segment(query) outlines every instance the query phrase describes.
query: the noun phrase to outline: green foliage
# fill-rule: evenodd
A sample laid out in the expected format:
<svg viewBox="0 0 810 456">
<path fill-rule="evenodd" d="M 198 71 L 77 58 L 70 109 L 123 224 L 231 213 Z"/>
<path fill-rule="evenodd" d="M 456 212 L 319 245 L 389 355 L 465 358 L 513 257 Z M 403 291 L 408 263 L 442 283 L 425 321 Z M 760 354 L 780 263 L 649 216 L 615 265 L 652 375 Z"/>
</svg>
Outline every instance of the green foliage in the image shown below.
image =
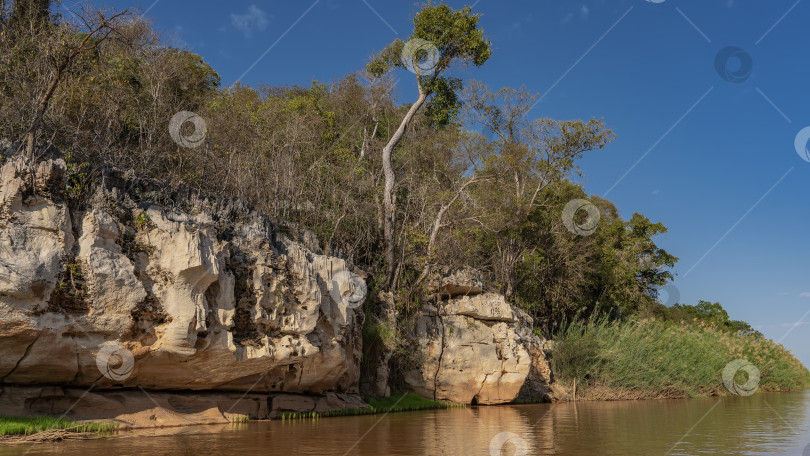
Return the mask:
<svg viewBox="0 0 810 456">
<path fill-rule="evenodd" d="M 696 306 L 680 304 L 675 304 L 671 307 L 666 307 L 662 306 L 651 313 L 660 317 L 667 321 L 680 322 L 702 322 L 718 330 L 729 332 L 734 334 L 739 333 L 756 337 L 764 337 L 760 332 L 755 330 L 747 323 L 743 321 L 731 320 L 728 313 L 719 302 L 713 303 L 701 300 Z"/>
<path fill-rule="evenodd" d="M 761 374 L 760 391 L 790 391 L 810 386 L 810 372 L 782 345 L 760 337 L 739 333 L 733 334 L 704 323 L 675 323 L 652 320 L 622 323 L 599 319 L 570 324 L 556 336 L 552 353 L 552 370 L 561 384 L 571 384 L 575 378 L 587 396 L 589 388 L 608 387 L 616 394 L 631 397 L 687 397 L 729 394 L 722 383 L 722 372 L 727 363 L 735 359 L 745 359 L 758 368 Z"/>
<path fill-rule="evenodd" d="M 369 402 L 370 407 L 355 409 L 343 409 L 321 412 L 288 412 L 280 415 L 279 419 L 286 421 L 317 419 L 323 417 L 352 416 L 425 410 L 459 408 L 467 405 L 449 402 L 429 400 L 412 393 L 407 393 L 402 395 L 394 395 L 384 398 L 379 399 L 369 398 L 365 401 Z"/>
<path fill-rule="evenodd" d="M 437 47 L 440 55 L 437 67 L 437 74 L 448 68 L 453 62 L 471 63 L 477 66 L 483 65 L 491 55 L 491 42 L 485 38 L 483 30 L 479 27 L 480 15 L 472 13 L 472 8 L 468 6 L 456 11 L 444 4 L 426 3 L 414 17 L 414 28 L 411 38 L 417 38 L 427 40 Z"/>
<path fill-rule="evenodd" d="M 463 404 L 425 399 L 418 395 L 411 393 L 407 393 L 403 395 L 394 394 L 388 397 L 379 399 L 371 398 L 366 400 L 374 409 L 384 412 L 397 412 L 436 409 L 444 409 L 465 406 Z"/>
<path fill-rule="evenodd" d="M 491 43 L 485 38 L 483 30 L 479 27 L 480 15 L 472 13 L 470 6 L 456 11 L 444 4 L 435 4 L 431 2 L 424 5 L 413 18 L 414 28 L 409 40 L 424 40 L 436 47 L 438 54 L 435 64 L 429 74 L 417 74 L 417 82 L 420 88 L 429 98 L 426 109 L 431 127 L 442 128 L 457 118 L 461 104 L 458 94 L 462 88 L 462 81 L 457 78 L 449 78 L 442 75 L 448 71 L 453 64 L 482 66 L 491 56 Z M 402 52 L 407 43 L 397 38 L 367 64 L 366 71 L 378 79 L 395 68 L 408 68 L 414 62 L 402 62 Z M 416 54 L 417 61 L 422 56 Z"/>
<path fill-rule="evenodd" d="M 436 77 L 425 83 L 426 90 L 433 94 L 426 106 L 426 115 L 430 122 L 431 127 L 438 128 L 445 127 L 457 118 L 459 113 L 461 102 L 457 94 L 462 90 L 462 81 L 457 78 Z"/>
<path fill-rule="evenodd" d="M 81 262 L 76 261 L 66 263 L 65 268 L 68 273 L 73 280 L 79 280 L 83 279 L 82 272 Z"/>
<path fill-rule="evenodd" d="M 67 197 L 78 198 L 83 196 L 88 178 L 88 171 L 91 165 L 89 162 L 76 163 L 75 161 L 74 154 L 70 151 L 65 153 L 66 168 L 68 179 L 68 186 L 66 190 Z"/>
<path fill-rule="evenodd" d="M 544 205 L 532 207 L 524 217 L 511 219 L 497 232 L 479 231 L 475 247 L 481 250 L 480 255 L 490 255 L 507 250 L 514 255 L 512 263 L 494 263 L 502 269 L 499 275 L 501 290 L 512 297 L 515 303 L 534 317 L 536 325 L 542 327 L 545 333 L 555 332 L 560 322 L 580 317 L 586 318 L 596 315 L 618 317 L 631 315 L 655 305 L 653 294 L 657 286 L 664 284 L 673 277 L 669 270 L 678 259 L 655 244 L 654 238 L 668 230 L 662 224 L 653 222 L 637 213 L 629 220 L 623 220 L 611 202 L 592 196 L 591 201 L 600 211 L 601 217 L 595 231 L 591 235 L 581 236 L 569 231 L 562 222 L 563 207 L 571 200 L 589 198 L 580 187 L 567 181 L 558 181 L 547 186 L 538 193 L 538 198 Z"/>
<path fill-rule="evenodd" d="M 400 39 L 395 39 L 392 43 L 374 56 L 366 66 L 366 71 L 373 76 L 379 78 L 381 77 L 396 67 L 405 68 L 401 60 L 401 56 L 405 42 Z"/>
<path fill-rule="evenodd" d="M 395 328 L 395 322 L 391 321 L 381 321 L 376 324 L 376 331 L 381 341 L 384 346 L 390 349 L 396 348 L 397 342 L 397 336 Z"/>
<path fill-rule="evenodd" d="M 244 424 L 249 422 L 250 421 L 250 417 L 246 415 L 234 415 L 230 417 L 230 422 L 233 424 Z"/>
<path fill-rule="evenodd" d="M 116 432 L 120 426 L 116 423 L 96 422 L 80 422 L 50 417 L 12 417 L 0 416 L 0 435 L 30 435 L 49 430 L 57 429 L 75 432 L 94 433 L 109 433 Z"/>
<path fill-rule="evenodd" d="M 150 220 L 146 211 L 141 211 L 139 215 L 135 218 L 135 224 L 138 229 L 144 229 L 149 226 Z"/>
</svg>

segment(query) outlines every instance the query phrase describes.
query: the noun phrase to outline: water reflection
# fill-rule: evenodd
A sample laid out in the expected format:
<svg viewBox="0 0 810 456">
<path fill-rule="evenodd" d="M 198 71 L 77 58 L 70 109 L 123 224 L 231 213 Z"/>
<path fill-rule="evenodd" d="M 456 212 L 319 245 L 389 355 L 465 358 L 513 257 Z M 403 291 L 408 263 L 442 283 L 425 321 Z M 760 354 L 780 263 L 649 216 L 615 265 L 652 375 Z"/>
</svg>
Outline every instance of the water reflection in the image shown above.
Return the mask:
<svg viewBox="0 0 810 456">
<path fill-rule="evenodd" d="M 241 426 L 208 426 L 126 432 L 113 439 L 63 442 L 45 445 L 0 447 L 0 455 L 37 454 L 80 454 L 84 456 L 187 454 L 236 454 L 245 452 L 275 455 L 471 455 L 490 456 L 494 437 L 494 450 L 503 442 L 501 455 L 512 455 L 516 449 L 525 448 L 527 455 L 689 455 L 712 454 L 745 455 L 800 455 L 810 442 L 810 395 L 810 391 L 792 394 L 758 394 L 753 396 L 660 401 L 588 402 L 488 407 L 391 414 L 386 416 L 363 416 L 288 422 L 257 422 Z"/>
</svg>

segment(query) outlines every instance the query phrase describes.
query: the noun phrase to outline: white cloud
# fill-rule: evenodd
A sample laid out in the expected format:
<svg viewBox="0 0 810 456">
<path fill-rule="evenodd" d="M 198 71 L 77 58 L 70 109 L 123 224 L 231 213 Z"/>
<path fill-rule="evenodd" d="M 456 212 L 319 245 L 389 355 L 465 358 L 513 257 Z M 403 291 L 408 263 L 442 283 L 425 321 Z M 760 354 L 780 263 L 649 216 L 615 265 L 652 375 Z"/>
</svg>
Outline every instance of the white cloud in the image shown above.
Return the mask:
<svg viewBox="0 0 810 456">
<path fill-rule="evenodd" d="M 806 297 L 810 298 L 810 291 L 806 292 L 804 292 L 800 293 L 799 297 Z"/>
<path fill-rule="evenodd" d="M 590 12 L 589 8 L 585 5 L 582 5 L 580 8 L 580 14 L 583 19 L 587 18 L 588 17 Z"/>
<path fill-rule="evenodd" d="M 269 23 L 269 18 L 266 12 L 262 10 L 252 3 L 248 8 L 246 12 L 240 14 L 232 13 L 230 17 L 231 24 L 247 38 L 252 36 L 254 31 L 262 31 L 266 29 Z"/>
</svg>

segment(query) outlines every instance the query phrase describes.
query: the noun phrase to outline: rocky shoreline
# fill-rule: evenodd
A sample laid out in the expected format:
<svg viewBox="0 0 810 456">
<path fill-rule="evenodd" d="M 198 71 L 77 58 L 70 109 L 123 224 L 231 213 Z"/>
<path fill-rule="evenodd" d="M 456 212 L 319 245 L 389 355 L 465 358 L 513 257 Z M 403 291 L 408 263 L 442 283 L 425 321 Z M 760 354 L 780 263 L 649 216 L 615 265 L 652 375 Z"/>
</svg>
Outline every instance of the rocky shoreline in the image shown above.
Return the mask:
<svg viewBox="0 0 810 456">
<path fill-rule="evenodd" d="M 188 189 L 175 189 L 110 168 L 78 199 L 67 195 L 69 177 L 65 161 L 54 157 L 33 165 L 17 157 L 6 160 L 0 173 L 0 415 L 64 415 L 71 419 L 110 419 L 123 424 L 121 428 L 228 422 L 236 415 L 257 419 L 275 418 L 281 413 L 363 408 L 361 376 L 363 303 L 367 296 L 366 273 L 341 258 L 323 255 L 311 233 L 276 224 L 238 200 L 208 198 Z M 532 334 L 530 317 L 485 287 L 472 269 L 449 269 L 434 277 L 431 286 L 436 297 L 420 311 L 414 335 L 417 365 L 403 374 L 408 389 L 428 399 L 477 404 L 503 404 L 522 396 L 550 400 L 550 374 L 543 350 L 544 340 Z"/>
</svg>

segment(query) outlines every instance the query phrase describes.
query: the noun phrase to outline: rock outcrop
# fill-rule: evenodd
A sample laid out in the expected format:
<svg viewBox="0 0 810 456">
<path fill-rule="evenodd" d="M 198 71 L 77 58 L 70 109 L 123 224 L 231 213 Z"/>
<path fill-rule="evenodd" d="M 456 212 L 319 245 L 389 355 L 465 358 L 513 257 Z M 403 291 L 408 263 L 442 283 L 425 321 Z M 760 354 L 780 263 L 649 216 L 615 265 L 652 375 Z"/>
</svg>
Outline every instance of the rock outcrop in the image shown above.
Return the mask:
<svg viewBox="0 0 810 456">
<path fill-rule="evenodd" d="M 485 290 L 485 284 L 482 273 L 472 268 L 466 267 L 452 268 L 444 267 L 438 269 L 430 274 L 426 284 L 427 289 L 441 297 L 451 297 L 464 295 L 471 296 L 482 294 Z"/>
<path fill-rule="evenodd" d="M 238 200 L 213 200 L 187 190 L 170 190 L 158 184 L 109 170 L 94 188 L 84 190 L 85 201 L 76 208 L 65 202 L 66 168 L 62 160 L 46 160 L 33 167 L 16 157 L 0 168 L 0 385 L 58 385 L 66 387 L 94 387 L 94 391 L 118 388 L 142 388 L 160 390 L 208 390 L 324 394 L 358 392 L 363 301 L 367 290 L 364 280 L 344 260 L 318 254 L 285 236 L 280 228 Z"/>
<path fill-rule="evenodd" d="M 415 336 L 419 351 L 416 355 L 418 366 L 405 374 L 405 383 L 415 392 L 427 398 L 465 403 L 490 404 L 506 403 L 515 399 L 532 370 L 547 371 L 548 367 L 542 352 L 533 349 L 542 345 L 542 340 L 532 334 L 532 320 L 526 313 L 510 305 L 503 296 L 495 293 L 481 293 L 483 287 L 469 277 L 476 277 L 466 272 L 459 284 L 446 277 L 436 282 L 436 295 L 453 295 L 447 290 L 455 290 L 459 294 L 426 306 L 416 319 Z"/>
</svg>

